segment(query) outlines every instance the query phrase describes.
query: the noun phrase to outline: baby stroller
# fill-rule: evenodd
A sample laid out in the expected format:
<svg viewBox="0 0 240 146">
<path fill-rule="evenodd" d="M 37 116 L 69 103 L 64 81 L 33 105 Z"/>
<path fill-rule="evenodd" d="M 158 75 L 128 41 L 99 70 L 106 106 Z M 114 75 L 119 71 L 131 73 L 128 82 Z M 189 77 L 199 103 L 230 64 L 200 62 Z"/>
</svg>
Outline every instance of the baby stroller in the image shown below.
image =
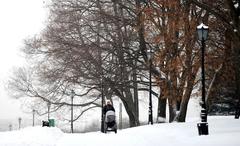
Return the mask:
<svg viewBox="0 0 240 146">
<path fill-rule="evenodd" d="M 107 111 L 105 117 L 105 124 L 104 133 L 107 133 L 109 131 L 115 131 L 113 132 L 117 133 L 117 126 L 115 112 L 110 110 L 111 111 Z"/>
</svg>

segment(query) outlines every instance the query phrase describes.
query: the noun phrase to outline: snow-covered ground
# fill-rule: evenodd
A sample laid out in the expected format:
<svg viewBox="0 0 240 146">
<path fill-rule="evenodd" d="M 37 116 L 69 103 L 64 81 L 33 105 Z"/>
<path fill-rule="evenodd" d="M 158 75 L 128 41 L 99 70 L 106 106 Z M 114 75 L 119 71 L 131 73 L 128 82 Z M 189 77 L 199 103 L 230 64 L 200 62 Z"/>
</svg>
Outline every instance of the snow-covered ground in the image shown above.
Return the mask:
<svg viewBox="0 0 240 146">
<path fill-rule="evenodd" d="M 108 145 L 121 146 L 240 146 L 240 120 L 234 119 L 233 116 L 224 117 L 208 116 L 209 130 L 209 135 L 203 136 L 198 136 L 197 123 L 200 121 L 189 121 L 185 123 L 170 123 L 158 124 L 143 126 L 121 130 L 119 130 L 117 134 L 113 133 L 104 134 L 100 132 L 94 132 L 82 134 L 71 134 L 63 133 L 60 129 L 56 128 L 40 127 L 28 127 L 21 130 L 8 132 L 0 132 L 0 146 L 104 146 Z"/>
</svg>

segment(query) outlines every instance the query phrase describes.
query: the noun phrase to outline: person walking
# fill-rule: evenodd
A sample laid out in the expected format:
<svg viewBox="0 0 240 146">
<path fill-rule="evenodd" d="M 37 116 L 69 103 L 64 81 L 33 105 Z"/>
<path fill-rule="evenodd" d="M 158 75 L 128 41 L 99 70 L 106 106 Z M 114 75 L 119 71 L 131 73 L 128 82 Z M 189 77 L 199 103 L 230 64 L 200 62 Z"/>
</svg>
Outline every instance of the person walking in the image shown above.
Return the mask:
<svg viewBox="0 0 240 146">
<path fill-rule="evenodd" d="M 103 113 L 105 116 L 107 112 L 110 111 L 114 111 L 115 113 L 115 110 L 110 100 L 106 100 L 106 103 L 104 107 L 103 108 Z"/>
</svg>

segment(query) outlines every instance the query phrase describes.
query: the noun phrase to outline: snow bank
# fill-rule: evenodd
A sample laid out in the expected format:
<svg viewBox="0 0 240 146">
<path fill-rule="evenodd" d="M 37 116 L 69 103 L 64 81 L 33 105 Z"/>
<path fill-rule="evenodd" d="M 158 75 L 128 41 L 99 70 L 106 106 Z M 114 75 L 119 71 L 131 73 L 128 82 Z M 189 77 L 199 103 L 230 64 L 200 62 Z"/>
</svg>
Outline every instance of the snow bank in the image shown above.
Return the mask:
<svg viewBox="0 0 240 146">
<path fill-rule="evenodd" d="M 42 127 L 38 126 L 36 127 L 29 127 L 16 131 L 4 132 L 0 132 L 0 146 L 53 146 L 59 138 L 63 136 L 64 134 L 60 129 L 56 128 Z"/>
<path fill-rule="evenodd" d="M 64 133 L 57 128 L 38 127 L 30 128 L 26 128 L 18 131 L 6 132 L 0 132 L 0 146 L 66 146 L 104 146 L 108 145 L 121 146 L 161 146 L 159 145 L 168 146 L 221 146 L 225 145 L 230 146 L 238 146 L 240 143 L 240 139 L 237 137 L 240 137 L 240 120 L 236 120 L 233 116 L 229 117 L 209 117 L 209 135 L 205 136 L 198 136 L 197 123 L 200 121 L 194 121 L 183 123 L 167 123 L 150 125 L 133 128 L 123 130 L 119 130 L 117 134 L 113 133 L 104 134 L 99 132 L 94 132 L 83 134 L 68 134 Z"/>
</svg>

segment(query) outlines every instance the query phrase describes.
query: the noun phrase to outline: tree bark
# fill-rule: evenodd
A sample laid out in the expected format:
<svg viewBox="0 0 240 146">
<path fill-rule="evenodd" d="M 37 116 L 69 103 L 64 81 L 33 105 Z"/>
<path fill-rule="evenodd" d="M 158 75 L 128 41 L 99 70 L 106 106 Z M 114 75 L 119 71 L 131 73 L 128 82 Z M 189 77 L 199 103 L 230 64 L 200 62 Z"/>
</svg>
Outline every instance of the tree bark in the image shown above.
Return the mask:
<svg viewBox="0 0 240 146">
<path fill-rule="evenodd" d="M 157 123 L 165 123 L 166 121 L 166 98 L 163 98 L 163 94 L 161 93 L 158 99 L 158 108 L 157 119 Z"/>
<path fill-rule="evenodd" d="M 132 94 L 130 90 L 131 89 L 126 89 L 125 91 L 126 97 L 124 101 L 123 102 L 124 105 L 127 113 L 129 117 L 129 121 L 130 127 L 135 127 L 140 125 L 139 119 L 137 115 L 138 115 L 133 99 Z"/>
<path fill-rule="evenodd" d="M 189 103 L 189 99 L 190 99 L 194 84 L 194 81 L 196 76 L 193 72 L 188 79 L 187 83 L 187 87 L 182 99 L 182 100 L 179 113 L 177 114 L 179 115 L 177 115 L 175 120 L 179 122 L 185 122 L 186 118 L 188 103 Z"/>
<path fill-rule="evenodd" d="M 240 43 L 238 42 L 237 43 L 233 43 L 233 50 L 235 55 L 234 58 L 234 62 L 235 74 L 236 86 L 236 90 L 235 92 L 236 98 L 238 101 L 238 103 L 236 105 L 236 110 L 240 108 L 239 105 L 240 107 Z M 239 38 L 238 40 L 239 42 L 240 41 Z M 237 39 L 236 37 L 235 39 Z M 234 42 L 236 42 L 235 40 Z"/>
<path fill-rule="evenodd" d="M 176 99 L 168 99 L 169 111 L 169 122 L 173 122 L 176 117 L 176 113 L 177 109 L 176 104 L 176 102 L 177 104 Z"/>
<path fill-rule="evenodd" d="M 139 119 L 139 105 L 138 94 L 138 90 L 137 75 L 137 71 L 135 67 L 133 70 L 133 81 L 134 95 L 134 104 L 136 116 L 137 119 Z M 138 61 L 134 60 L 134 66 L 137 66 L 137 62 Z"/>
</svg>

